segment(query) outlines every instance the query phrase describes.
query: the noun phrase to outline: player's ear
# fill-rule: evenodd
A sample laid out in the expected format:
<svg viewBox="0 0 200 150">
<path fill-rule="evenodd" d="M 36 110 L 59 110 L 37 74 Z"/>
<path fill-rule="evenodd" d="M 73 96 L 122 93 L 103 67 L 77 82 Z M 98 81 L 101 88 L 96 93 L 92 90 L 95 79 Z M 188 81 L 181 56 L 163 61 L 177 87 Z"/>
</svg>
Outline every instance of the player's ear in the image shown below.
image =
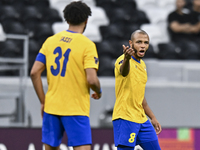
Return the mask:
<svg viewBox="0 0 200 150">
<path fill-rule="evenodd" d="M 85 22 L 86 25 L 88 21 L 88 17 Z"/>
<path fill-rule="evenodd" d="M 129 40 L 129 44 L 132 49 L 132 42 L 133 41 Z"/>
</svg>

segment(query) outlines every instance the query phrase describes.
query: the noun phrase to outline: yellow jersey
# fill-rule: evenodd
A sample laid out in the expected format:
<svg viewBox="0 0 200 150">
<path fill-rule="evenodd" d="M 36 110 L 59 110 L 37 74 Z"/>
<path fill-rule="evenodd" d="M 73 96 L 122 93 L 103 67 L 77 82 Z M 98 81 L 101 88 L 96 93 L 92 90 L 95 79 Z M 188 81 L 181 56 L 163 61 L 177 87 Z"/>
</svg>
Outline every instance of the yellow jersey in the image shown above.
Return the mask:
<svg viewBox="0 0 200 150">
<path fill-rule="evenodd" d="M 124 77 L 121 75 L 120 70 L 120 66 L 122 65 L 124 57 L 124 53 L 116 60 L 115 65 L 115 90 L 116 100 L 113 112 L 113 120 L 121 118 L 122 119 L 138 123 L 143 123 L 147 121 L 147 118 L 142 105 L 143 99 L 144 99 L 146 82 L 147 82 L 147 77 L 146 66 L 143 60 L 137 61 L 133 56 L 130 60 L 130 70 L 128 75 Z"/>
<path fill-rule="evenodd" d="M 76 115 L 89 116 L 90 108 L 90 89 L 86 77 L 85 69 L 89 68 L 93 68 L 98 69 L 99 64 L 97 51 L 94 43 L 86 37 L 84 35 L 67 30 L 68 31 L 63 31 L 52 36 L 47 39 L 40 50 L 36 60 L 43 62 L 46 66 L 47 76 L 48 88 L 47 92 L 45 96 L 45 103 L 44 110 L 46 113 L 58 115 L 69 116 Z"/>
</svg>

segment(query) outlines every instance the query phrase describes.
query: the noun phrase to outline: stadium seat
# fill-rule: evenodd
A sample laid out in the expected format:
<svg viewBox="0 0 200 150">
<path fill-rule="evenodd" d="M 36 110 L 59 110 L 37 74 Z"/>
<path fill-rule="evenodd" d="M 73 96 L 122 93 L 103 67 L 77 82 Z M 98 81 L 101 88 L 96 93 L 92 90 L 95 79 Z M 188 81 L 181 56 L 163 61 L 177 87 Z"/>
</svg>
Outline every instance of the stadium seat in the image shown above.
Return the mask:
<svg viewBox="0 0 200 150">
<path fill-rule="evenodd" d="M 89 24 L 88 22 L 87 27 L 84 33 L 82 34 L 84 35 L 90 39 L 91 40 L 95 42 L 100 42 L 102 39 L 102 35 L 101 37 L 100 31 L 98 27 L 98 26 L 91 24 Z M 69 26 L 66 22 L 56 22 L 52 24 L 53 33 L 55 34 L 64 30 L 67 30 Z"/>
<path fill-rule="evenodd" d="M 50 8 L 41 8 L 43 9 L 39 9 L 41 13 L 42 17 L 43 18 L 41 18 L 43 22 L 46 22 L 52 24 L 56 22 L 62 22 L 63 21 L 59 13 L 56 9 Z"/>
<path fill-rule="evenodd" d="M 84 35 L 90 39 L 91 40 L 95 42 L 100 42 L 102 39 L 102 37 L 98 26 L 91 24 L 87 24 L 87 26 L 83 34 Z"/>
<path fill-rule="evenodd" d="M 123 36 L 124 33 L 123 33 L 121 28 L 115 24 L 112 24 L 108 26 L 101 26 L 100 28 L 100 32 L 103 38 L 104 39 L 106 40 L 115 38 L 116 39 L 121 39 L 125 38 Z"/>
<path fill-rule="evenodd" d="M 133 13 L 133 15 L 130 15 L 130 19 L 128 23 L 132 23 L 140 25 L 145 24 L 146 24 L 150 23 L 149 19 L 146 14 L 145 11 L 138 10 L 134 10 Z"/>
<path fill-rule="evenodd" d="M 0 41 L 5 41 L 6 39 L 6 35 L 1 24 L 0 25 Z"/>
<path fill-rule="evenodd" d="M 180 51 L 180 47 L 179 47 L 175 44 L 171 42 L 167 43 L 159 43 L 158 46 L 158 52 L 157 54 L 158 58 L 163 59 L 178 59 L 178 55 L 176 54 Z"/>
<path fill-rule="evenodd" d="M 34 34 L 34 38 L 38 43 L 40 47 L 43 43 L 48 37 L 53 35 L 53 31 L 51 25 L 52 24 L 46 23 L 39 23 L 35 28 Z"/>
<path fill-rule="evenodd" d="M 114 1 L 108 0 L 98 0 L 100 1 L 96 1 L 98 7 L 102 7 L 105 11 L 109 19 L 110 17 L 108 16 L 112 16 L 111 15 L 109 15 L 113 13 L 113 9 L 119 8 L 118 7 Z"/>
<path fill-rule="evenodd" d="M 105 108 L 105 109 L 99 116 L 99 124 L 100 128 L 112 128 L 113 127 L 112 120 L 113 108 L 111 107 L 107 107 L 109 108 Z"/>
<path fill-rule="evenodd" d="M 22 21 L 24 22 L 34 19 L 41 20 L 42 19 L 42 15 L 38 9 L 36 8 L 38 7 L 32 6 L 29 6 L 25 7 L 23 10 L 22 9 L 20 13 Z"/>
<path fill-rule="evenodd" d="M 17 40 L 10 40 L 10 39 L 3 42 L 0 42 L 0 47 L 1 51 L 0 52 L 0 56 L 5 58 L 6 57 L 11 58 L 22 57 L 22 53 L 23 49 L 21 44 L 21 47 L 19 43 Z"/>
<path fill-rule="evenodd" d="M 154 50 L 153 46 L 150 44 L 148 49 L 146 53 L 145 54 L 144 59 L 149 58 L 157 58 L 157 55 L 155 51 Z"/>
<path fill-rule="evenodd" d="M 146 8 L 155 8 L 156 10 L 157 6 L 157 0 L 135 0 L 137 4 L 139 10 L 141 10 L 145 11 Z"/>
<path fill-rule="evenodd" d="M 33 5 L 39 9 L 48 8 L 50 7 L 50 3 L 49 0 L 34 0 L 34 1 Z"/>
<path fill-rule="evenodd" d="M 100 7 L 91 7 L 92 14 L 93 15 L 89 17 L 88 20 L 88 24 L 93 24 L 98 26 L 98 27 L 100 26 L 107 25 L 109 24 L 109 20 L 105 12 L 105 10 Z"/>
<path fill-rule="evenodd" d="M 166 11 L 167 9 L 169 13 L 170 12 L 174 10 L 175 10 L 176 4 L 175 5 L 176 0 L 158 0 L 157 3 L 159 7 L 165 9 Z"/>
<path fill-rule="evenodd" d="M 5 33 L 18 34 L 27 34 L 27 32 L 23 24 L 19 22 L 5 22 L 5 20 L 2 24 L 3 28 Z"/>
<path fill-rule="evenodd" d="M 52 24 L 53 33 L 55 34 L 64 30 L 67 30 L 69 26 L 70 25 L 66 23 L 68 22 L 56 22 Z"/>
<path fill-rule="evenodd" d="M 129 39 L 131 38 L 131 34 L 136 30 L 140 29 L 140 26 L 137 24 L 127 24 L 129 25 L 124 25 L 123 30 L 124 36 L 123 34 L 124 39 L 130 40 Z"/>
<path fill-rule="evenodd" d="M 187 40 L 189 41 L 184 40 L 186 41 L 181 41 L 178 43 L 176 44 L 180 47 L 180 51 L 178 53 L 178 57 L 182 59 L 195 59 L 195 60 L 200 58 L 200 51 L 198 45 L 192 41 Z"/>
<path fill-rule="evenodd" d="M 56 8 L 54 9 L 58 10 L 59 13 L 62 18 L 62 19 L 64 22 L 63 11 L 66 5 L 70 3 L 72 1 L 70 0 L 50 0 L 50 7 L 52 8 Z"/>
<path fill-rule="evenodd" d="M 85 3 L 90 7 L 96 6 L 96 4 L 95 0 L 84 0 L 84 4 Z M 79 1 L 77 0 L 70 0 L 73 1 Z"/>
<path fill-rule="evenodd" d="M 128 23 L 131 17 L 130 14 L 129 14 L 122 8 L 114 8 L 108 11 L 107 12 L 108 18 L 110 19 L 110 23 L 113 23 L 124 22 Z"/>
<path fill-rule="evenodd" d="M 36 40 L 32 39 L 30 39 L 29 42 L 29 54 L 32 54 L 38 53 L 40 48 L 39 45 Z M 31 56 L 32 55 L 30 55 L 30 56 Z"/>
<path fill-rule="evenodd" d="M 135 1 L 131 0 L 115 0 L 115 2 L 118 8 L 123 8 L 127 13 L 132 14 L 133 14 L 133 11 L 137 9 L 137 5 Z"/>
<path fill-rule="evenodd" d="M 108 56 L 103 56 L 105 57 L 99 57 L 99 63 L 100 61 L 99 66 L 98 75 L 101 76 L 114 76 L 114 62 L 112 58 Z"/>
<path fill-rule="evenodd" d="M 125 39 L 125 40 L 114 41 L 110 42 L 112 43 L 114 48 L 115 48 L 115 57 L 117 58 L 121 55 L 123 54 L 123 49 L 122 45 L 129 46 L 131 46 L 129 44 L 129 40 Z"/>
<path fill-rule="evenodd" d="M 19 21 L 20 15 L 15 9 L 14 7 L 5 5 L 1 5 L 3 6 L 0 6 L 0 22 L 9 21 Z"/>
<path fill-rule="evenodd" d="M 10 5 L 16 0 L 0 0 L 0 4 L 5 5 Z"/>
<path fill-rule="evenodd" d="M 116 5 L 114 1 L 112 0 L 96 0 L 96 6 L 99 6 L 104 8 L 104 6 L 109 6 L 105 8 L 107 8 L 113 4 Z"/>
<path fill-rule="evenodd" d="M 161 22 L 166 22 L 169 12 L 165 9 L 161 8 L 157 7 L 159 8 L 154 9 L 156 8 L 146 8 L 145 11 L 149 19 L 152 24 L 159 24 Z"/>
<path fill-rule="evenodd" d="M 98 52 L 98 55 L 101 57 L 108 56 L 112 58 L 114 58 L 115 54 L 116 56 L 115 49 L 110 41 L 106 40 L 101 41 L 103 42 L 96 43 L 96 47 Z"/>
<path fill-rule="evenodd" d="M 146 31 L 150 38 L 150 42 L 153 46 L 155 50 L 156 48 L 158 44 L 158 43 L 162 43 L 165 42 L 165 36 L 167 35 L 163 35 L 162 31 L 158 25 L 152 24 L 143 24 L 142 26 L 141 24 L 141 29 L 145 31 Z"/>
<path fill-rule="evenodd" d="M 26 6 L 25 8 L 24 6 L 24 10 L 23 8 L 20 13 L 21 15 L 21 20 L 23 23 L 26 29 L 28 30 L 29 34 L 31 34 L 31 36 L 34 32 L 36 25 L 41 22 L 42 18 L 42 14 L 39 11 L 35 6 Z"/>
<path fill-rule="evenodd" d="M 40 49 L 41 48 L 36 40 L 32 39 L 30 39 L 29 42 L 29 66 L 28 64 L 29 68 L 29 72 L 28 70 L 29 74 L 31 70 L 33 64 Z"/>
</svg>

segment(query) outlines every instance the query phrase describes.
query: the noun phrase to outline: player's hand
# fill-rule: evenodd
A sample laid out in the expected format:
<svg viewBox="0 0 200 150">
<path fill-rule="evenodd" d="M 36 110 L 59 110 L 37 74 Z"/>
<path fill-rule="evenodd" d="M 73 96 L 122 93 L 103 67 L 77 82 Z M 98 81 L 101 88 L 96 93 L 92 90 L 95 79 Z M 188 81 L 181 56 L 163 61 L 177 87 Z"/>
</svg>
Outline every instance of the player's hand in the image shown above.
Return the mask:
<svg viewBox="0 0 200 150">
<path fill-rule="evenodd" d="M 90 96 L 94 99 L 100 99 L 102 95 L 102 94 L 103 93 L 99 94 L 95 92 Z"/>
<path fill-rule="evenodd" d="M 151 122 L 155 129 L 157 136 L 162 130 L 160 123 L 156 120 L 158 119 L 152 119 Z"/>
<path fill-rule="evenodd" d="M 41 116 L 43 119 L 44 108 L 44 104 L 41 104 Z"/>
<path fill-rule="evenodd" d="M 125 58 L 129 60 L 131 57 L 135 52 L 132 48 L 129 48 L 129 46 L 122 45 L 123 49 L 123 52 L 125 56 Z"/>
</svg>

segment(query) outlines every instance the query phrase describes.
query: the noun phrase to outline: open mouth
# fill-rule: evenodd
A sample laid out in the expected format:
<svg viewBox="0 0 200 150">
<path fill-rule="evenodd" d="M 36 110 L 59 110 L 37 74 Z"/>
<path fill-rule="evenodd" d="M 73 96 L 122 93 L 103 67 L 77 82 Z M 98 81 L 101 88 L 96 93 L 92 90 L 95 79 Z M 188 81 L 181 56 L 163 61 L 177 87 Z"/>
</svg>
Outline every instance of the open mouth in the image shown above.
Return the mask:
<svg viewBox="0 0 200 150">
<path fill-rule="evenodd" d="M 139 53 L 140 55 L 144 55 L 145 54 L 145 50 L 140 50 Z"/>
</svg>

